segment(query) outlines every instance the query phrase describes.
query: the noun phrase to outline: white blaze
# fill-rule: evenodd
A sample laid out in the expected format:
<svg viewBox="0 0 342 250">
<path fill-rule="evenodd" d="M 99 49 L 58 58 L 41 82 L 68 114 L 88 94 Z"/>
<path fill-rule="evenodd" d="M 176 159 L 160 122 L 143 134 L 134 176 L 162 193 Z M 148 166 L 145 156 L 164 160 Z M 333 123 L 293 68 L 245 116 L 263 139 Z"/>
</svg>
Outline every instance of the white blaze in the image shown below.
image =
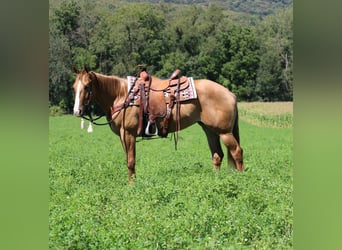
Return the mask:
<svg viewBox="0 0 342 250">
<path fill-rule="evenodd" d="M 80 96 L 81 88 L 82 84 L 80 80 L 79 79 L 76 92 L 75 97 L 75 101 L 73 111 L 74 111 L 74 115 L 79 115 L 80 98 Z"/>
</svg>

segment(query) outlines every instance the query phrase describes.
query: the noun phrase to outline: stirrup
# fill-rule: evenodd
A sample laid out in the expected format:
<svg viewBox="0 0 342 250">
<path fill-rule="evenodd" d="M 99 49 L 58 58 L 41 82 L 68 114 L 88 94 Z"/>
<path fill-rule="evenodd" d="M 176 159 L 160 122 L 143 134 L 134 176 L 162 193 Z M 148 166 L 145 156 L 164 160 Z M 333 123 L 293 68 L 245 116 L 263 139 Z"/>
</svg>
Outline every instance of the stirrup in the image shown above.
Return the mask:
<svg viewBox="0 0 342 250">
<path fill-rule="evenodd" d="M 149 126 L 150 128 L 151 123 L 149 120 L 145 130 L 145 134 L 149 136 L 154 136 L 158 135 L 158 129 L 156 125 L 155 127 L 155 132 L 154 133 L 150 133 L 149 130 Z"/>
</svg>

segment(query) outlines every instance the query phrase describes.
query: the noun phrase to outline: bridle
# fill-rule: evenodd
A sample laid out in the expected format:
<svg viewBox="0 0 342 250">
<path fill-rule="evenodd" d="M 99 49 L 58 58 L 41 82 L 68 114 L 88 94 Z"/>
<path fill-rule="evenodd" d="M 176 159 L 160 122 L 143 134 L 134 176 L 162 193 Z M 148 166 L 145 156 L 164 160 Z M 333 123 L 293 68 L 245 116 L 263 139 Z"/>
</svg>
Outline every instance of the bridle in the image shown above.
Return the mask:
<svg viewBox="0 0 342 250">
<path fill-rule="evenodd" d="M 108 125 L 112 123 L 119 114 L 121 110 L 126 108 L 130 105 L 128 101 L 131 90 L 133 89 L 138 78 L 136 78 L 134 82 L 129 89 L 126 97 L 124 103 L 121 104 L 113 108 L 115 114 L 117 115 L 111 117 L 113 118 L 104 123 L 100 123 L 94 122 L 97 120 L 101 118 L 106 115 L 101 115 L 95 118 L 92 117 L 92 107 L 91 102 L 93 95 L 93 90 L 92 92 L 93 87 L 93 83 L 94 79 L 93 78 L 87 86 L 86 86 L 85 90 L 88 94 L 88 98 L 86 102 L 83 106 L 84 106 L 84 113 L 83 111 L 81 117 L 91 122 L 92 124 L 101 126 L 104 125 Z M 92 73 L 95 77 L 96 81 L 98 81 L 96 74 Z"/>
<path fill-rule="evenodd" d="M 92 81 L 85 87 L 84 91 L 88 94 L 88 97 L 85 104 L 83 104 L 84 108 L 84 113 L 89 116 L 90 115 L 92 110 L 91 109 L 91 100 L 93 95 L 92 88 Z"/>
<path fill-rule="evenodd" d="M 85 87 L 85 91 L 87 92 L 88 96 L 88 97 L 85 103 L 83 104 L 84 108 L 84 113 L 83 111 L 81 117 L 91 122 L 92 124 L 101 126 L 103 125 L 107 125 L 113 122 L 116 117 L 116 116 L 110 120 L 104 123 L 98 123 L 94 121 L 98 120 L 104 116 L 106 115 L 101 115 L 97 117 L 93 118 L 92 113 L 92 105 L 91 105 L 93 94 L 93 90 L 92 92 L 93 86 L 93 80 L 91 80 L 89 84 Z M 95 76 L 96 82 L 97 80 L 96 74 L 92 74 Z"/>
</svg>

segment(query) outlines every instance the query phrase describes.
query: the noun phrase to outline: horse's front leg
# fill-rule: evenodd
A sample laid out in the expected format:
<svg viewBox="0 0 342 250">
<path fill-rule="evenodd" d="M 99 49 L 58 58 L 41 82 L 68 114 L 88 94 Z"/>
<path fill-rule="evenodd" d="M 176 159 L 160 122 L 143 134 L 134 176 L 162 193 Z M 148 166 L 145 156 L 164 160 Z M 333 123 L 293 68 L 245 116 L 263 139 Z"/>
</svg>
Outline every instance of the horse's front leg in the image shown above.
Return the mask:
<svg viewBox="0 0 342 250">
<path fill-rule="evenodd" d="M 136 137 L 127 131 L 126 130 L 121 132 L 121 141 L 126 155 L 126 159 L 128 170 L 129 184 L 133 184 L 135 175 L 135 167 L 136 147 Z"/>
</svg>

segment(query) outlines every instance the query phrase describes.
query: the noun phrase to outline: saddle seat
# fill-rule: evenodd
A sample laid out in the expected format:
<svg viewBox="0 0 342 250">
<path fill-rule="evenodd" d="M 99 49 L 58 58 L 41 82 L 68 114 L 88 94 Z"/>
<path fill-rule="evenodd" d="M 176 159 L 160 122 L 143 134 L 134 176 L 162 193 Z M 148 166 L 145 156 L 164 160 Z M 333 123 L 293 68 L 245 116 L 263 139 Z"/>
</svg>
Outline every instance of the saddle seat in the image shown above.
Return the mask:
<svg viewBox="0 0 342 250">
<path fill-rule="evenodd" d="M 188 78 L 185 76 L 183 76 L 177 79 L 169 79 L 163 80 L 159 78 L 151 76 L 151 84 L 150 89 L 153 91 L 167 91 L 171 89 L 177 90 L 178 83 L 179 81 L 179 90 L 182 90 L 188 88 L 189 86 Z"/>
</svg>

